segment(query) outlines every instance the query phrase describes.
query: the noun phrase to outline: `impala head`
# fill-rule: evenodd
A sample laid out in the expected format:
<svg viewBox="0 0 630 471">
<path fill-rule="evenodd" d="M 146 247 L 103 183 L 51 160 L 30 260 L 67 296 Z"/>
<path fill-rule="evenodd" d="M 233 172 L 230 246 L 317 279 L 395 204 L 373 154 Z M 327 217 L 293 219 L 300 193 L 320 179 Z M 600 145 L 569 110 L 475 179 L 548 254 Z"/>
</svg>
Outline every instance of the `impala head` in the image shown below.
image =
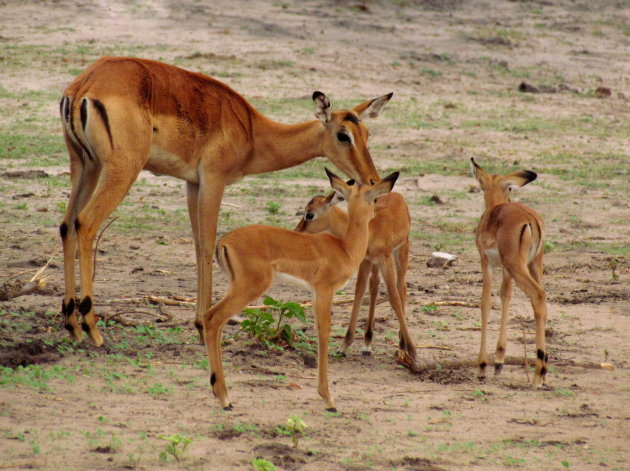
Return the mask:
<svg viewBox="0 0 630 471">
<path fill-rule="evenodd" d="M 525 170 L 521 170 L 509 175 L 494 175 L 488 174 L 475 162 L 474 158 L 471 158 L 471 166 L 473 174 L 477 179 L 484 194 L 484 199 L 486 203 L 486 208 L 490 208 L 499 204 L 509 202 L 509 194 L 515 188 L 521 187 L 533 181 L 537 178 L 537 174 L 531 171 Z"/>
<path fill-rule="evenodd" d="M 332 207 L 345 199 L 335 191 L 326 196 L 318 195 L 311 199 L 305 207 L 304 215 L 294 230 L 298 232 L 304 232 L 313 234 L 325 231 L 330 229 L 328 218 L 331 212 Z"/>
<path fill-rule="evenodd" d="M 348 202 L 348 210 L 350 214 L 353 207 L 365 205 L 373 206 L 374 202 L 378 197 L 391 192 L 399 175 L 399 172 L 392 173 L 382 180 L 364 185 L 360 184 L 355 184 L 353 180 L 346 182 L 331 172 L 326 168 L 326 172 L 330 181 L 331 187 L 341 194 Z"/>
<path fill-rule="evenodd" d="M 376 182 L 380 179 L 372 161 L 367 144 L 369 133 L 364 121 L 378 117 L 382 109 L 392 96 L 393 92 L 380 97 L 363 103 L 350 110 L 333 111 L 331 102 L 323 92 L 315 91 L 313 97 L 315 116 L 321 121 L 327 131 L 323 145 L 325 156 L 347 175 L 361 183 L 366 183 L 371 180 Z"/>
</svg>

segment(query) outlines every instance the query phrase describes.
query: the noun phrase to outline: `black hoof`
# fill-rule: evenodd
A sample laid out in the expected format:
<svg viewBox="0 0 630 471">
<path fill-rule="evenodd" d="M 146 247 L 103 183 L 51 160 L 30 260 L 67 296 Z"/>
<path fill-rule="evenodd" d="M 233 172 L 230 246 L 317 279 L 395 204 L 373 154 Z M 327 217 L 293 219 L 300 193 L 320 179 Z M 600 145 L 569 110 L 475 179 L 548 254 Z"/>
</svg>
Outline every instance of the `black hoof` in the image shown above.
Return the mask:
<svg viewBox="0 0 630 471">
<path fill-rule="evenodd" d="M 232 411 L 233 409 L 233 405 L 230 402 L 230 404 L 222 409 L 225 411 Z"/>
<path fill-rule="evenodd" d="M 503 368 L 503 363 L 496 363 L 494 366 L 494 373 L 495 375 L 499 375 L 501 372 Z"/>
<path fill-rule="evenodd" d="M 336 407 L 330 407 L 332 408 L 327 408 L 326 410 L 327 412 L 336 413 L 337 411 Z"/>
<path fill-rule="evenodd" d="M 371 356 L 372 352 L 369 350 L 363 350 L 362 353 L 363 356 Z"/>
</svg>

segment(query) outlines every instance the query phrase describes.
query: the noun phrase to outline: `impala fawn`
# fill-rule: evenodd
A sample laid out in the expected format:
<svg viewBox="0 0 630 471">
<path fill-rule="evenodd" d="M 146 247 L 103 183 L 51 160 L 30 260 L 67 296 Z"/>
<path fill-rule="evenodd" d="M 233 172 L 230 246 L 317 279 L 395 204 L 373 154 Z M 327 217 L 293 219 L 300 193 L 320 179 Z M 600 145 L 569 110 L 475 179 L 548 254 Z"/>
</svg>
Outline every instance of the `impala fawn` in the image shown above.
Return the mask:
<svg viewBox="0 0 630 471">
<path fill-rule="evenodd" d="M 471 158 L 473 172 L 480 185 L 484 195 L 485 209 L 476 231 L 476 244 L 480 254 L 483 279 L 483 288 L 481 300 L 481 343 L 478 361 L 478 376 L 484 379 L 486 366 L 488 362 L 487 347 L 487 335 L 488 317 L 491 307 L 492 268 L 501 267 L 503 271 L 503 279 L 501 287 L 501 327 L 495 355 L 495 375 L 500 374 L 505 359 L 508 310 L 512 293 L 512 279 L 529 298 L 534 312 L 536 327 L 536 357 L 533 384 L 537 388 L 544 384 L 547 371 L 548 354 L 545 349 L 545 328 L 547 317 L 546 296 L 542 286 L 543 264 L 544 229 L 543 221 L 536 211 L 522 204 L 509 201 L 509 194 L 514 187 L 521 187 L 536 179 L 537 173 L 523 170 L 506 176 L 488 174 Z"/>
<path fill-rule="evenodd" d="M 331 325 L 332 301 L 335 291 L 345 284 L 365 255 L 368 244 L 368 224 L 373 215 L 374 199 L 391 191 L 399 173 L 394 173 L 372 185 L 349 185 L 326 169 L 332 187 L 348 200 L 349 212 L 348 230 L 341 238 L 328 234 L 303 234 L 273 226 L 253 225 L 240 228 L 229 233 L 217 243 L 216 254 L 219 265 L 230 275 L 231 283 L 227 295 L 204 314 L 203 329 L 211 371 L 210 383 L 214 394 L 223 408 L 227 410 L 232 408 L 228 395 L 223 372 L 220 346 L 223 328 L 228 319 L 232 317 L 265 292 L 271 285 L 275 275 L 283 275 L 307 284 L 313 293 L 313 303 L 318 341 L 318 392 L 325 402 L 328 410 L 335 410 L 334 402 L 330 394 L 328 384 L 328 348 Z"/>
<path fill-rule="evenodd" d="M 410 220 L 408 207 L 402 195 L 393 192 L 380 197 L 375 204 L 375 215 L 369 224 L 369 242 L 364 258 L 360 265 L 355 287 L 355 294 L 348 328 L 340 350 L 344 355 L 354 340 L 358 315 L 369 278 L 369 289 L 370 299 L 368 319 L 365 330 L 364 339 L 365 347 L 362 354 L 370 355 L 374 328 L 376 300 L 379 286 L 379 271 L 385 281 L 389 302 L 399 321 L 399 346 L 415 360 L 416 348 L 407 326 L 405 313 L 407 296 L 406 277 L 409 255 L 409 238 Z M 327 196 L 316 196 L 307 204 L 304 215 L 295 230 L 310 234 L 329 232 L 340 238 L 346 233 L 349 225 L 348 215 L 335 204 L 340 201 L 337 194 L 333 192 Z"/>
</svg>

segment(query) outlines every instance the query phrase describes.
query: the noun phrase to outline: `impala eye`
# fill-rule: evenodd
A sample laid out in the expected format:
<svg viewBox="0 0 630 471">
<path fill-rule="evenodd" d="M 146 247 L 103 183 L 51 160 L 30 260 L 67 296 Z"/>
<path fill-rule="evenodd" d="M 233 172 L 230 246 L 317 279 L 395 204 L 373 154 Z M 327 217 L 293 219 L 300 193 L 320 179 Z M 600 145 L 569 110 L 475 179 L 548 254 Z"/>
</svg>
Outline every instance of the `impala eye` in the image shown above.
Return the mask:
<svg viewBox="0 0 630 471">
<path fill-rule="evenodd" d="M 311 220 L 314 219 L 314 213 L 308 213 L 305 215 L 305 219 L 307 220 Z"/>
<path fill-rule="evenodd" d="M 349 135 L 345 133 L 341 132 L 338 132 L 337 135 L 338 140 L 341 142 L 351 142 L 351 139 Z"/>
</svg>

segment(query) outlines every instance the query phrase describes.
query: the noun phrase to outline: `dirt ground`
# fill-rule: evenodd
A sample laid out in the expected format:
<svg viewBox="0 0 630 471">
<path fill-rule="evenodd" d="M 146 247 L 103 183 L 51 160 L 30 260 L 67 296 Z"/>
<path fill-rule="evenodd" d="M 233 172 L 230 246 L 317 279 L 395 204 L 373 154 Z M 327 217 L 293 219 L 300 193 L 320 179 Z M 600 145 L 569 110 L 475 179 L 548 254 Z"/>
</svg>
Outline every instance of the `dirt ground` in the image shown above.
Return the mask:
<svg viewBox="0 0 630 471">
<path fill-rule="evenodd" d="M 629 258 L 630 208 L 628 204 L 630 63 L 630 6 L 624 1 L 541 0 L 261 1 L 23 1 L 0 0 L 0 283 L 26 280 L 49 261 L 44 289 L 0 303 L 0 469 L 212 469 L 345 470 L 382 469 L 417 470 L 506 469 L 630 470 L 630 321 Z M 408 199 L 412 215 L 408 318 L 421 361 L 433 366 L 417 376 L 396 363 L 397 321 L 387 302 L 379 304 L 372 356 L 361 355 L 361 332 L 346 358 L 331 355 L 330 378 L 339 413 L 327 413 L 317 393 L 312 323 L 303 327 L 307 341 L 297 348 L 269 349 L 231 325 L 225 329 L 224 365 L 234 411 L 222 412 L 209 389 L 205 350 L 196 343 L 193 304 L 155 305 L 146 297 L 195 298 L 196 274 L 183 182 L 143 172 L 98 244 L 95 301 L 106 343 L 100 348 L 68 341 L 59 313 L 64 286 L 58 225 L 69 194 L 67 160 L 58 119 L 58 100 L 67 82 L 101 55 L 130 55 L 161 60 L 214 76 L 230 85 L 270 117 L 284 123 L 312 120 L 311 92 L 324 90 L 338 106 L 351 106 L 392 91 L 395 95 L 377 120 L 370 122 L 370 149 L 379 172 L 402 171 L 396 190 Z M 449 301 L 476 303 L 481 295 L 481 279 L 473 232 L 484 202 L 468 169 L 471 156 L 490 171 L 536 170 L 540 177 L 515 196 L 544 215 L 548 235 L 545 274 L 549 313 L 547 344 L 551 362 L 547 388 L 533 390 L 523 366 L 505 366 L 502 375 L 479 382 L 474 367 L 448 369 L 442 363 L 476 359 L 479 339 L 479 308 L 431 304 Z M 293 228 L 306 201 L 327 189 L 323 158 L 292 170 L 246 178 L 226 190 L 219 233 L 250 223 L 267 223 Z M 508 356 L 534 355 L 533 317 L 527 298 L 515 289 L 509 325 Z M 334 310 L 333 349 L 340 344 L 349 315 L 349 304 L 338 304 Z M 282 301 L 308 302 L 310 294 L 293 287 L 275 286 L 268 294 Z M 429 268 L 425 262 L 435 249 L 458 255 L 453 267 Z M 292 414 L 301 418 L 308 427 L 295 445 L 285 425 Z M 228 279 L 215 268 L 215 297 L 225 294 Z M 499 311 L 493 310 L 490 335 L 491 350 L 498 334 Z M 353 294 L 354 278 L 337 298 L 343 302 Z M 535 86 L 539 93 L 518 90 L 523 81 Z M 597 367 L 603 362 L 615 365 L 612 371 Z"/>
</svg>

